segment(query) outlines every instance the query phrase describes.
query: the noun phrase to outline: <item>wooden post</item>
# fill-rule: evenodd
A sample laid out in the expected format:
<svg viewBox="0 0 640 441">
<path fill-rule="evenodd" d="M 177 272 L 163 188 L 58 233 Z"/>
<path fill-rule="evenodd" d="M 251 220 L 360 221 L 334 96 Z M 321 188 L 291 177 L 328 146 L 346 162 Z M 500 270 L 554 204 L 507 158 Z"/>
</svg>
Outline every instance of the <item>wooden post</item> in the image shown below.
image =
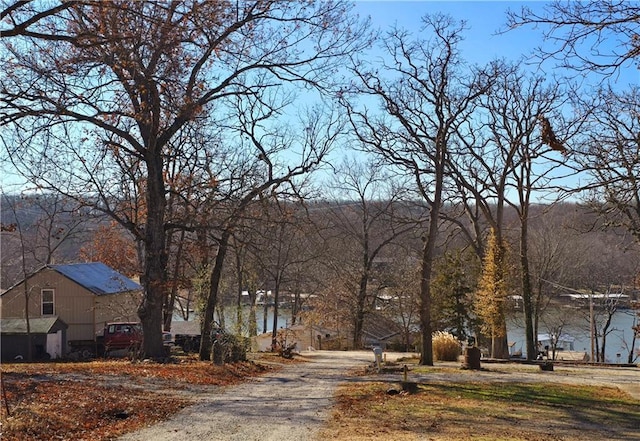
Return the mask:
<svg viewBox="0 0 640 441">
<path fill-rule="evenodd" d="M 4 383 L 4 375 L 0 374 L 0 386 L 2 390 L 2 394 L 3 400 L 5 404 L 5 408 L 7 413 L 7 416 L 10 418 L 11 414 L 7 397 L 5 384 Z"/>
</svg>

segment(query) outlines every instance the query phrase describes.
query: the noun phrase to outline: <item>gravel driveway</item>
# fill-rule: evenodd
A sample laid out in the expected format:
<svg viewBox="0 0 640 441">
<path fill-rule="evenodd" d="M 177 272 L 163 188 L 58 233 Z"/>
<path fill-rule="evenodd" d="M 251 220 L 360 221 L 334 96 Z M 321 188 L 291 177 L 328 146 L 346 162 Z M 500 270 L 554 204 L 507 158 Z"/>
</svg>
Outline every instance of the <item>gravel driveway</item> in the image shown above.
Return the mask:
<svg viewBox="0 0 640 441">
<path fill-rule="evenodd" d="M 276 372 L 240 385 L 220 389 L 215 392 L 201 396 L 198 403 L 183 410 L 168 420 L 148 428 L 120 437 L 121 441 L 220 440 L 300 441 L 312 439 L 327 417 L 332 403 L 334 392 L 338 385 L 349 377 L 349 372 L 356 368 L 362 369 L 375 358 L 372 352 L 357 351 L 342 352 L 318 351 L 303 353 L 310 362 L 288 365 Z"/>
<path fill-rule="evenodd" d="M 398 382 L 403 375 L 398 373 L 385 374 L 369 377 L 356 377 L 352 375 L 355 369 L 363 371 L 374 359 L 373 353 L 368 351 L 356 351 L 342 352 L 318 351 L 303 353 L 310 362 L 287 365 L 283 369 L 240 385 L 218 389 L 198 396 L 198 403 L 186 408 L 168 420 L 148 428 L 120 437 L 121 441 L 219 440 L 266 441 L 296 441 L 313 440 L 329 415 L 335 390 L 339 384 L 350 379 L 360 381 L 364 380 Z M 536 366 L 517 364 L 482 364 L 482 371 L 459 371 L 460 363 L 438 363 L 432 372 L 420 375 L 410 372 L 408 381 L 429 382 L 499 382 L 504 381 L 566 383 L 617 386 L 640 400 L 640 368 L 601 368 L 566 366 L 556 366 L 553 372 L 543 372 Z M 387 360 L 392 361 L 407 354 L 387 354 Z"/>
</svg>

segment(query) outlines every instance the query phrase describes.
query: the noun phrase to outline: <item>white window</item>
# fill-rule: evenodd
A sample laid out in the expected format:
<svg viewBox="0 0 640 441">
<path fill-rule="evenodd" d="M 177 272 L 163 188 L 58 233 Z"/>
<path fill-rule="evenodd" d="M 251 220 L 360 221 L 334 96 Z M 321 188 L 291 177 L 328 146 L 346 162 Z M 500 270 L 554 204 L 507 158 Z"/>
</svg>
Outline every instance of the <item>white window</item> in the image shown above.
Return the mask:
<svg viewBox="0 0 640 441">
<path fill-rule="evenodd" d="M 54 289 L 42 289 L 41 294 L 42 315 L 54 315 L 55 311 L 54 306 Z"/>
</svg>

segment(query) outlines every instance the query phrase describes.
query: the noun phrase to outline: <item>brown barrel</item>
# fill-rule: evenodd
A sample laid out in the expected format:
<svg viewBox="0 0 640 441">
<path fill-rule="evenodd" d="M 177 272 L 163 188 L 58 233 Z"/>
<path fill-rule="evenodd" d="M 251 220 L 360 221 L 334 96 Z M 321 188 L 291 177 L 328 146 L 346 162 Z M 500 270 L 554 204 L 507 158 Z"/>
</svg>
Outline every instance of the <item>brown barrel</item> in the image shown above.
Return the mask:
<svg viewBox="0 0 640 441">
<path fill-rule="evenodd" d="M 469 347 L 465 349 L 463 368 L 467 369 L 480 370 L 481 368 L 480 362 L 481 356 L 481 351 L 476 347 Z"/>
</svg>

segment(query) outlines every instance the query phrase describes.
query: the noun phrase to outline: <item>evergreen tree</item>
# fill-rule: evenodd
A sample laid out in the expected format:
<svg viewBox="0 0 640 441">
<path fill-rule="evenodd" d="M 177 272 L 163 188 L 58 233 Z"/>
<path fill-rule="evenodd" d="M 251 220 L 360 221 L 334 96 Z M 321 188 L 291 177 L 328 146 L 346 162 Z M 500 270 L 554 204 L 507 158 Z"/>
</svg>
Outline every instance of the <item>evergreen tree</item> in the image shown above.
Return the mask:
<svg viewBox="0 0 640 441">
<path fill-rule="evenodd" d="M 505 302 L 507 295 L 507 291 L 505 258 L 506 250 L 504 243 L 497 240 L 494 229 L 491 229 L 487 241 L 487 248 L 483 263 L 482 272 L 476 292 L 475 303 L 476 312 L 482 323 L 481 328 L 482 332 L 491 337 L 492 344 L 491 351 L 491 356 L 495 358 L 506 358 L 508 354 L 497 353 L 496 346 L 498 339 L 505 337 L 506 330 L 505 313 Z"/>
<path fill-rule="evenodd" d="M 438 262 L 436 266 L 436 273 L 431 286 L 433 298 L 432 318 L 434 325 L 434 330 L 448 331 L 461 340 L 468 339 L 474 326 L 472 294 L 474 290 L 474 283 L 477 276 L 477 266 L 462 251 L 458 251 L 446 253 Z"/>
</svg>

